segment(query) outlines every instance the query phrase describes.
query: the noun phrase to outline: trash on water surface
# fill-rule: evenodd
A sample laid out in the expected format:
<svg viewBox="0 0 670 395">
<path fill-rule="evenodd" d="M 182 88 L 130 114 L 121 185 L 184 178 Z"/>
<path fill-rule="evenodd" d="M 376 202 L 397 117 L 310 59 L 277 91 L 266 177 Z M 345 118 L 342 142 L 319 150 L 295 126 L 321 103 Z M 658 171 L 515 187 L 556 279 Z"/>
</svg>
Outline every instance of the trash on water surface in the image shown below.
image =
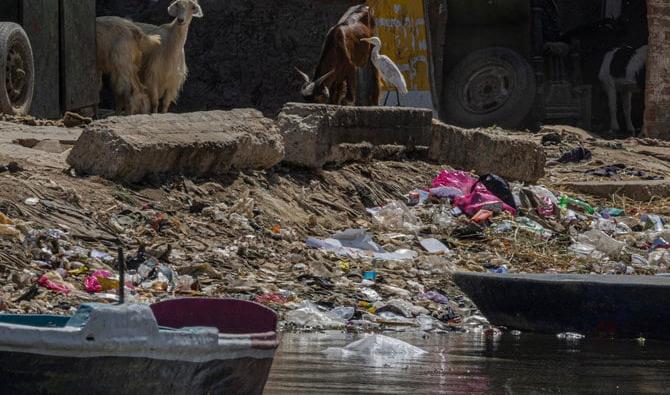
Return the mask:
<svg viewBox="0 0 670 395">
<path fill-rule="evenodd" d="M 426 354 L 427 352 L 404 341 L 383 335 L 370 335 L 351 343 L 344 347 L 331 347 L 323 351 L 330 356 L 335 357 L 349 357 L 353 356 L 366 357 L 384 356 L 391 357 L 415 358 Z"/>
<path fill-rule="evenodd" d="M 581 339 L 585 338 L 585 335 L 579 333 L 569 332 L 563 332 L 565 333 L 560 333 L 556 335 L 558 339 L 570 341 L 582 340 Z"/>
</svg>

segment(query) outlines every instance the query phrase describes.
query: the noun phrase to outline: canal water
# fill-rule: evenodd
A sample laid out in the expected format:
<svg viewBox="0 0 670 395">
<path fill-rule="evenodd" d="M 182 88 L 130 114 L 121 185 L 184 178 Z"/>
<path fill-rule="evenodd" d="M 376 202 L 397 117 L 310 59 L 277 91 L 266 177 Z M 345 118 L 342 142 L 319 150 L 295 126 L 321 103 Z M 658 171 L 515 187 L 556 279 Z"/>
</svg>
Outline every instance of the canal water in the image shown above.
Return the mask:
<svg viewBox="0 0 670 395">
<path fill-rule="evenodd" d="M 366 357 L 335 358 L 322 352 L 329 347 L 342 347 L 360 338 L 360 334 L 322 333 L 301 334 L 285 333 L 265 390 L 265 394 L 291 394 L 308 393 L 331 394 L 357 393 L 364 394 L 404 394 L 408 395 L 448 393 L 459 394 L 621 394 L 670 393 L 670 343 L 648 341 L 596 339 L 583 339 L 579 341 L 560 340 L 554 336 L 522 334 L 518 337 L 507 333 L 495 339 L 478 334 L 434 334 L 430 335 L 403 333 L 390 335 L 419 347 L 428 352 L 417 359 Z"/>
</svg>

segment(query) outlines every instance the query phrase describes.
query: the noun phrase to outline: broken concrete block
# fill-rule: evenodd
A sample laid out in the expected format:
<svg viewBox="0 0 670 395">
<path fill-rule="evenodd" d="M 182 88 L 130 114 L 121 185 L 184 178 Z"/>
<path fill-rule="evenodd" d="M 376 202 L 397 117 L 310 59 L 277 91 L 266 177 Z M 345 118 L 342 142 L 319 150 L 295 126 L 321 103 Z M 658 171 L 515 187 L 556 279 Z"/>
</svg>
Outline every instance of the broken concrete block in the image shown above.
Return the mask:
<svg viewBox="0 0 670 395">
<path fill-rule="evenodd" d="M 405 145 L 428 146 L 431 140 L 431 129 L 432 111 L 425 109 L 390 107 L 351 107 L 328 105 L 289 103 L 284 106 L 278 117 L 277 124 L 284 140 L 285 150 L 284 163 L 310 168 L 319 168 L 326 164 L 338 164 L 355 160 L 367 160 L 371 154 L 371 147 L 382 145 Z M 347 147 L 355 147 L 360 148 L 352 151 Z"/>
<path fill-rule="evenodd" d="M 569 188 L 576 192 L 601 197 L 610 197 L 614 195 L 624 196 L 637 201 L 648 201 L 655 197 L 660 198 L 670 197 L 670 181 L 664 180 L 634 180 L 630 181 L 592 181 L 568 183 L 562 185 Z"/>
<path fill-rule="evenodd" d="M 84 131 L 67 159 L 67 163 L 80 174 L 100 175 L 106 178 L 128 182 L 138 182 L 150 175 L 181 174 L 189 176 L 208 176 L 226 173 L 232 170 L 257 169 L 271 168 L 283 158 L 283 144 L 274 122 L 253 109 L 237 109 L 230 111 L 216 111 L 175 114 L 138 115 L 126 117 L 113 117 L 92 123 Z"/>
<path fill-rule="evenodd" d="M 59 154 L 64 152 L 71 147 L 61 144 L 61 141 L 48 139 L 40 141 L 31 148 L 49 153 L 54 153 Z"/>
<path fill-rule="evenodd" d="M 471 130 L 445 124 L 438 121 L 433 121 L 433 137 L 429 152 L 429 158 L 433 161 L 449 165 L 458 169 L 473 170 L 479 174 L 494 173 L 506 179 L 527 182 L 535 182 L 544 175 L 546 156 L 542 147 L 537 143 L 517 137 L 507 136 L 499 132 L 475 129 Z"/>
</svg>

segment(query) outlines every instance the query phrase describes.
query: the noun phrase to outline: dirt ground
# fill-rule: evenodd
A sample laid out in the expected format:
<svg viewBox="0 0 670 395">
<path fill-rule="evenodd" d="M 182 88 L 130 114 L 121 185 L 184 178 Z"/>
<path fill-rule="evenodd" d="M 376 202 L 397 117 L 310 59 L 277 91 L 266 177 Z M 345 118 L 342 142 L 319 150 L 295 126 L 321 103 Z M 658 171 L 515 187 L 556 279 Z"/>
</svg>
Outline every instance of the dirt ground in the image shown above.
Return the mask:
<svg viewBox="0 0 670 395">
<path fill-rule="evenodd" d="M 626 272 L 627 264 L 615 261 L 603 262 L 571 256 L 567 252 L 572 240 L 570 230 L 558 224 L 542 223 L 556 232 L 556 236 L 546 240 L 519 233 L 497 234 L 484 228 L 483 239 L 456 238 L 454 229 L 472 223 L 464 217 L 455 218 L 451 227 L 439 228 L 433 221 L 437 204 L 416 211 L 424 226 L 417 232 L 390 230 L 377 224 L 365 210 L 397 200 L 406 201 L 408 191 L 428 187 L 444 166 L 417 161 L 393 161 L 350 164 L 314 173 L 280 166 L 266 172 L 243 172 L 219 179 L 193 180 L 177 177 L 150 185 L 122 185 L 96 177 L 79 177 L 67 169 L 64 161 L 74 136 L 48 136 L 59 144 L 28 144 L 25 139 L 44 140 L 46 135 L 36 126 L 27 126 L 22 133 L 0 136 L 0 165 L 16 161 L 23 170 L 0 172 L 0 210 L 20 233 L 4 233 L 0 241 L 0 308 L 10 311 L 67 313 L 82 301 L 113 301 L 113 289 L 97 293 L 85 293 L 84 283 L 88 274 L 97 268 L 114 272 L 116 249 L 122 246 L 127 256 L 141 262 L 153 256 L 159 264 L 174 269 L 172 281 L 152 281 L 149 286 L 137 285 L 130 298 L 140 301 L 153 301 L 177 295 L 230 296 L 264 302 L 281 311 L 290 309 L 291 303 L 309 299 L 324 306 L 355 305 L 364 299 L 358 286 L 364 272 L 377 271 L 375 289 L 382 299 L 401 298 L 426 308 L 434 317 L 452 319 L 468 307 L 449 278 L 455 270 L 483 271 L 504 266 L 511 272 Z M 604 141 L 570 127 L 547 127 L 539 134 L 523 136 L 541 142 L 545 134 L 558 133 L 562 143 L 546 147 L 548 159 L 556 159 L 562 152 L 580 145 L 592 151 L 591 161 L 547 166 L 547 174 L 539 183 L 555 191 L 565 191 L 564 182 L 610 179 L 585 172 L 607 165 L 622 164 L 630 170 L 616 179 L 670 178 L 670 143 L 640 139 Z M 419 258 L 403 262 L 349 259 L 305 246 L 307 236 L 326 237 L 348 228 L 370 228 L 376 241 L 387 250 L 404 248 L 419 252 Z M 670 200 L 660 197 L 643 203 L 616 197 L 608 199 L 580 196 L 583 200 L 600 207 L 619 207 L 637 218 L 645 212 L 670 215 Z M 443 241 L 453 252 L 446 256 L 427 255 L 419 244 L 420 235 L 430 235 Z M 416 296 L 431 289 L 453 298 L 449 308 Z M 66 292 L 51 290 L 42 282 L 44 277 L 70 286 Z M 637 274 L 667 271 L 667 266 L 634 267 Z M 141 245 L 147 255 L 136 256 Z M 493 222 L 510 219 L 502 215 Z"/>
</svg>

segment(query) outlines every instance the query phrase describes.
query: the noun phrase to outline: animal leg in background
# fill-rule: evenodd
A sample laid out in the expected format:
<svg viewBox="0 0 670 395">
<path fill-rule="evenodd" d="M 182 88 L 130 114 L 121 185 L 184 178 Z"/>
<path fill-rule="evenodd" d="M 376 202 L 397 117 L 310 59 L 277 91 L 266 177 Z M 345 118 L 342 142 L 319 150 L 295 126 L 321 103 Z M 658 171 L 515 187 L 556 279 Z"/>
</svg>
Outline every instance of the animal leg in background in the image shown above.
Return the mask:
<svg viewBox="0 0 670 395">
<path fill-rule="evenodd" d="M 346 69 L 346 88 L 345 105 L 356 105 L 356 68 L 352 65 L 348 65 Z"/>
<path fill-rule="evenodd" d="M 603 85 L 608 97 L 608 103 L 611 121 L 610 123 L 610 127 L 612 131 L 619 131 L 620 127 L 619 126 L 617 114 L 617 93 L 616 88 L 613 81 L 603 82 Z"/>
<path fill-rule="evenodd" d="M 628 132 L 632 132 L 634 137 L 635 133 L 635 128 L 632 122 L 632 92 L 628 91 L 623 93 L 622 98 L 623 108 L 626 124 L 626 128 Z"/>
</svg>

